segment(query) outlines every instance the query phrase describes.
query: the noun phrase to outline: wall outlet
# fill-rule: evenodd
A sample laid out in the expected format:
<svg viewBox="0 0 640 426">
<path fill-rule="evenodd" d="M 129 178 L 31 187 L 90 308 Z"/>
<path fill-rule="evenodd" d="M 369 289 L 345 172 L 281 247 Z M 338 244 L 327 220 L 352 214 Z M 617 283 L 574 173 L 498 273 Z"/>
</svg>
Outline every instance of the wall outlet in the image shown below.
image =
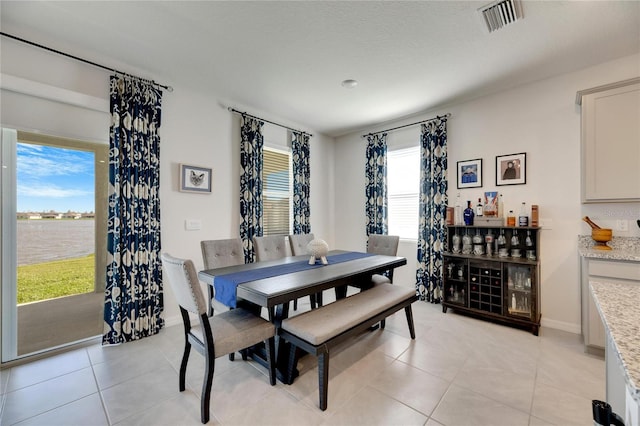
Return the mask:
<svg viewBox="0 0 640 426">
<path fill-rule="evenodd" d="M 621 231 L 628 231 L 628 221 L 626 220 L 619 219 L 616 223 L 616 230 Z"/>
<path fill-rule="evenodd" d="M 201 220 L 193 219 L 186 219 L 185 222 L 185 229 L 188 230 L 200 230 L 202 225 Z"/>
</svg>

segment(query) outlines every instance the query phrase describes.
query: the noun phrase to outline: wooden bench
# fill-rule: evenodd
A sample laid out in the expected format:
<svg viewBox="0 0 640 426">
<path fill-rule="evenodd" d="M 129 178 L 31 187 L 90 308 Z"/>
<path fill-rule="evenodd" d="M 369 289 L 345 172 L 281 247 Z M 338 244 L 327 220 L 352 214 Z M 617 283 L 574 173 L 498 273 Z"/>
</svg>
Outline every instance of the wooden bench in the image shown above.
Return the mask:
<svg viewBox="0 0 640 426">
<path fill-rule="evenodd" d="M 360 333 L 403 308 L 405 309 L 411 339 L 415 339 L 415 333 L 411 305 L 418 298 L 414 289 L 386 283 L 377 285 L 372 288 L 316 309 L 282 321 L 279 331 L 279 335 L 291 344 L 288 378 L 290 384 L 297 361 L 296 354 L 296 347 L 316 356 L 318 361 L 319 407 L 323 411 L 327 409 L 328 393 L 329 355 L 332 348 L 353 336 Z"/>
</svg>

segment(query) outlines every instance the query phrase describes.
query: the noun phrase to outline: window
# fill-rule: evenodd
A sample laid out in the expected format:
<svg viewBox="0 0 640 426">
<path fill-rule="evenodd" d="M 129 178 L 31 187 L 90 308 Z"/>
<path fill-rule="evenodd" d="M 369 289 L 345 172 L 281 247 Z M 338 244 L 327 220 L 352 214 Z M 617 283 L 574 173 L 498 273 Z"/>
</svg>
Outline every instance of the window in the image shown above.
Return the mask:
<svg viewBox="0 0 640 426">
<path fill-rule="evenodd" d="M 405 239 L 416 239 L 418 232 L 418 220 L 420 173 L 420 151 L 419 146 L 405 149 L 389 151 L 387 159 L 388 201 L 388 231 L 390 235 L 397 235 Z"/>
<path fill-rule="evenodd" d="M 290 234 L 290 227 L 292 216 L 292 205 L 291 201 L 292 197 L 291 154 L 287 152 L 264 147 L 263 170 L 263 235 L 285 235 Z"/>
</svg>

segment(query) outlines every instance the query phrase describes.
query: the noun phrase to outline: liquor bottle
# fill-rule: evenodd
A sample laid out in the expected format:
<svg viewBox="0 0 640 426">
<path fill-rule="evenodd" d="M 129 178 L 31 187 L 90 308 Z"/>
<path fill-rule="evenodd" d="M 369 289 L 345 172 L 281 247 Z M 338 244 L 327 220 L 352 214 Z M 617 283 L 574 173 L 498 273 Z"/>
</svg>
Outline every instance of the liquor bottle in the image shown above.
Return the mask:
<svg viewBox="0 0 640 426">
<path fill-rule="evenodd" d="M 454 210 L 454 224 L 457 225 L 462 225 L 463 223 L 463 210 L 461 204 L 460 197 L 460 193 L 458 192 L 456 199 Z"/>
<path fill-rule="evenodd" d="M 507 226 L 515 226 L 515 216 L 513 210 L 510 210 L 507 217 Z"/>
<path fill-rule="evenodd" d="M 471 205 L 471 201 L 467 201 L 467 208 L 465 209 L 463 214 L 464 220 L 465 225 L 470 226 L 474 225 L 473 224 L 474 218 L 474 213 L 473 209 Z"/>
<path fill-rule="evenodd" d="M 483 208 L 482 199 L 480 198 L 478 198 L 478 203 L 476 207 L 476 211 L 475 213 L 477 217 L 483 216 L 484 206 Z"/>
<path fill-rule="evenodd" d="M 518 224 L 520 227 L 524 227 L 528 226 L 529 222 L 529 220 L 525 202 L 522 202 L 521 210 L 518 219 Z"/>
<path fill-rule="evenodd" d="M 503 218 L 504 216 L 504 211 L 503 196 L 504 195 L 500 194 L 497 208 L 498 209 L 497 213 L 497 217 L 499 218 Z"/>
<path fill-rule="evenodd" d="M 539 209 L 538 205 L 532 205 L 531 212 L 531 226 L 536 228 L 539 224 Z"/>
</svg>

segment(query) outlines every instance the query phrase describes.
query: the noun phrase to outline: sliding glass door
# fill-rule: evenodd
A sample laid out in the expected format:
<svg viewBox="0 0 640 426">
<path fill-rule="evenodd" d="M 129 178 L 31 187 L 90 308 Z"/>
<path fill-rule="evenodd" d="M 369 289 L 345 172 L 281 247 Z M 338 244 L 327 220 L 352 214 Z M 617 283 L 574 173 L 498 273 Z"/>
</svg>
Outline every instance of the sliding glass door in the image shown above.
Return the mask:
<svg viewBox="0 0 640 426">
<path fill-rule="evenodd" d="M 107 146 L 22 132 L 3 130 L 3 278 L 2 293 L 3 345 L 2 356 L 5 361 L 56 348 L 99 335 L 102 331 L 106 251 L 106 212 Z M 5 229 L 9 235 L 5 240 Z"/>
</svg>

